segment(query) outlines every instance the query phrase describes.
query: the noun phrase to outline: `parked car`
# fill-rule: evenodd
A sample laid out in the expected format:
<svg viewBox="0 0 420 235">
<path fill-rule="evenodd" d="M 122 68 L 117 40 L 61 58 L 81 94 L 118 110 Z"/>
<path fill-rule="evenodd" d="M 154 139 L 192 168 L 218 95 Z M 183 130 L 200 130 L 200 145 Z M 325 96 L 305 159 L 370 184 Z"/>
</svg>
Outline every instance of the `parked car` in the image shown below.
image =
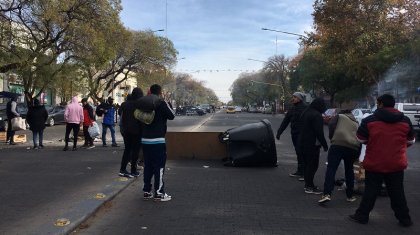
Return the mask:
<svg viewBox="0 0 420 235">
<path fill-rule="evenodd" d="M 185 114 L 188 116 L 198 115 L 201 116 L 206 114 L 207 113 L 203 110 L 199 108 L 192 106 L 186 106 L 184 107 L 185 109 Z"/>
<path fill-rule="evenodd" d="M 256 107 L 254 106 L 249 106 L 248 111 L 250 113 L 257 113 L 258 111 Z"/>
<path fill-rule="evenodd" d="M 394 107 L 396 109 L 397 109 L 410 119 L 411 122 L 413 126 L 413 128 L 416 132 L 420 133 L 420 126 L 418 125 L 417 125 L 420 121 L 420 103 L 396 103 Z"/>
<path fill-rule="evenodd" d="M 25 119 L 28 111 L 28 108 L 26 104 L 24 103 L 18 103 L 16 107 L 17 114 L 18 112 L 20 116 Z M 7 104 L 2 104 L 0 107 L 0 120 L 6 121 L 7 120 L 6 105 Z"/>
<path fill-rule="evenodd" d="M 61 124 L 65 123 L 64 117 L 65 107 L 66 106 L 58 105 L 56 106 L 54 106 L 49 112 L 49 114 L 47 120 L 45 124 L 51 126 L 53 126 L 57 124 Z"/>
<path fill-rule="evenodd" d="M 227 114 L 231 113 L 235 114 L 236 112 L 236 110 L 234 106 L 229 106 L 226 108 L 226 112 Z"/>
<path fill-rule="evenodd" d="M 328 109 L 322 114 L 324 122 L 324 124 L 328 124 L 330 120 L 340 112 L 341 111 L 337 108 L 332 108 Z"/>
<path fill-rule="evenodd" d="M 371 109 L 353 109 L 352 112 L 353 115 L 360 125 L 362 119 L 369 115 L 373 113 Z"/>
<path fill-rule="evenodd" d="M 235 106 L 235 112 L 242 112 L 242 107 L 240 106 Z"/>
</svg>

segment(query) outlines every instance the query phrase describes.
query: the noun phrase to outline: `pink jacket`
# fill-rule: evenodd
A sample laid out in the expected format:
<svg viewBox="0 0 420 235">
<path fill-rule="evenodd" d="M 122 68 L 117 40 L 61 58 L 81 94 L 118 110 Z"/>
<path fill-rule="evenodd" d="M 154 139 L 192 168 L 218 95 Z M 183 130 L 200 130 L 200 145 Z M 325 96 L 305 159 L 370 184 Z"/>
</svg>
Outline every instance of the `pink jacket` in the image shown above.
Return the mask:
<svg viewBox="0 0 420 235">
<path fill-rule="evenodd" d="M 69 123 L 73 123 L 78 124 L 82 123 L 84 119 L 83 114 L 83 109 L 81 105 L 79 105 L 77 96 L 75 96 L 74 98 L 73 96 L 71 103 L 67 105 L 65 110 L 64 117 L 66 122 Z"/>
</svg>

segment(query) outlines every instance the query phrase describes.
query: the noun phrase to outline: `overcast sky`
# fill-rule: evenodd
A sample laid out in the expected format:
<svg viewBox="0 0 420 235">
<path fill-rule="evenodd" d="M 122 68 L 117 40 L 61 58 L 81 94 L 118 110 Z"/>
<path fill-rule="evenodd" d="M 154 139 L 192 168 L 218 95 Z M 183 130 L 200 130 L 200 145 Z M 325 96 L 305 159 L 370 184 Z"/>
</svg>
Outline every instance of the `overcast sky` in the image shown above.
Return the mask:
<svg viewBox="0 0 420 235">
<path fill-rule="evenodd" d="M 178 58 L 186 58 L 179 60 L 174 70 L 177 72 L 190 73 L 196 80 L 205 81 L 205 86 L 213 89 L 222 102 L 226 102 L 231 99 L 229 89 L 235 79 L 243 72 L 257 71 L 262 68 L 263 63 L 247 59 L 249 58 L 263 61 L 276 54 L 282 54 L 288 57 L 296 56 L 299 46 L 299 37 L 291 35 L 261 30 L 261 28 L 265 28 L 301 34 L 312 30 L 312 9 L 313 0 L 172 0 L 122 0 L 123 10 L 121 14 L 122 21 L 126 27 L 135 30 L 154 30 L 165 29 L 165 32 L 155 32 L 162 36 L 167 36 L 173 43 L 179 53 Z"/>
</svg>

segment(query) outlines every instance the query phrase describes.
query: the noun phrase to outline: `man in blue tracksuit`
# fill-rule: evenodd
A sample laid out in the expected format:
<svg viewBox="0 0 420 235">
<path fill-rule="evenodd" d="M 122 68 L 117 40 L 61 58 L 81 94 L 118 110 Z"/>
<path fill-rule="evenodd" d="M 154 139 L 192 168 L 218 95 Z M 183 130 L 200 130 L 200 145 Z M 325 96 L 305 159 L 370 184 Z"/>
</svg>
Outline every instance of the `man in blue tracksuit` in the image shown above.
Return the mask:
<svg viewBox="0 0 420 235">
<path fill-rule="evenodd" d="M 115 123 L 114 121 L 116 110 L 113 104 L 114 99 L 111 97 L 109 97 L 106 103 L 103 103 L 96 108 L 99 109 L 96 114 L 103 114 L 102 131 L 102 137 L 103 147 L 107 147 L 106 139 L 107 129 L 109 128 L 111 133 L 112 145 L 112 147 L 119 147 L 116 142 L 115 133 Z"/>
<path fill-rule="evenodd" d="M 142 98 L 151 100 L 153 103 L 155 114 L 153 121 L 149 124 L 144 124 L 142 136 L 142 141 L 144 160 L 144 185 L 143 189 L 144 195 L 144 199 L 146 200 L 154 198 L 155 201 L 170 201 L 172 197 L 165 193 L 163 177 L 167 155 L 166 149 L 165 136 L 167 129 L 167 120 L 173 120 L 175 117 L 175 113 L 172 108 L 171 104 L 161 99 L 162 90 L 161 86 L 155 84 L 150 87 L 150 93 L 149 97 L 144 97 Z M 151 192 L 152 188 L 151 180 L 154 176 L 154 193 Z"/>
</svg>

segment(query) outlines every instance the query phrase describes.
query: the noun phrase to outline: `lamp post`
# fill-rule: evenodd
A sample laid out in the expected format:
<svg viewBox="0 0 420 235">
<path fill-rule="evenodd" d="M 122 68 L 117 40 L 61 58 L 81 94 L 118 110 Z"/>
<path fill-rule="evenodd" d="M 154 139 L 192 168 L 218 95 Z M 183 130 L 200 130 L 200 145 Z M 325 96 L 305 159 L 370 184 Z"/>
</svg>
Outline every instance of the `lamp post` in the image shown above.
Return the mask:
<svg viewBox="0 0 420 235">
<path fill-rule="evenodd" d="M 156 30 L 152 30 L 151 32 L 153 33 L 158 32 L 162 32 L 166 30 L 163 29 L 160 29 Z"/>
<path fill-rule="evenodd" d="M 279 97 L 281 102 L 281 108 L 283 112 L 284 110 L 284 100 L 285 92 L 284 87 L 282 84 L 281 86 L 280 77 L 278 78 L 280 85 L 276 84 L 261 82 L 252 80 L 251 82 L 254 83 L 264 84 L 267 85 L 276 86 L 281 88 L 282 95 Z M 256 59 L 248 58 L 248 60 L 260 62 L 265 63 L 269 63 L 266 61 L 258 60 Z"/>
<path fill-rule="evenodd" d="M 298 36 L 304 38 L 308 39 L 308 37 L 304 35 L 300 34 L 294 33 L 283 31 L 277 30 L 266 28 L 260 28 L 263 30 L 267 31 L 271 31 L 281 33 L 292 35 Z"/>
</svg>

